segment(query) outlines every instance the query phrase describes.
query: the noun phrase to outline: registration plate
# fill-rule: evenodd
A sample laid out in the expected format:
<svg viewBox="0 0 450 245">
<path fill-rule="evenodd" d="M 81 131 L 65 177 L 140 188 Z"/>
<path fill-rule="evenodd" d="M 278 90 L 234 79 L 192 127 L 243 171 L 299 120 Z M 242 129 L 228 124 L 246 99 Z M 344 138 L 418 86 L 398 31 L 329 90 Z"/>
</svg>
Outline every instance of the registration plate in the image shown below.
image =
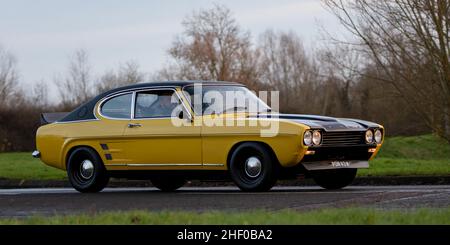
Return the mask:
<svg viewBox="0 0 450 245">
<path fill-rule="evenodd" d="M 343 167 L 348 167 L 350 166 L 350 162 L 348 161 L 332 161 L 331 164 L 334 167 L 338 167 L 336 168 Z"/>
<path fill-rule="evenodd" d="M 368 161 L 358 160 L 323 160 L 325 161 L 307 162 L 302 163 L 304 167 L 308 170 L 321 170 L 331 169 L 352 168 L 368 168 L 369 166 Z"/>
</svg>

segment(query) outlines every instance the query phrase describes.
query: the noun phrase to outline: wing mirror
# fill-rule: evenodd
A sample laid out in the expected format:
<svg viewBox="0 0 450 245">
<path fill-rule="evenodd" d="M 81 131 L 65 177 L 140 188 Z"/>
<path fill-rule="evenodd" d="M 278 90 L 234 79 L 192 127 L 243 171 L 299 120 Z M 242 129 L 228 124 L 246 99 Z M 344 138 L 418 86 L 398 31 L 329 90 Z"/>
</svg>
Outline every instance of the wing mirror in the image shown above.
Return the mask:
<svg viewBox="0 0 450 245">
<path fill-rule="evenodd" d="M 179 119 L 191 121 L 189 122 L 193 122 L 193 118 L 191 117 L 189 113 L 187 113 L 183 110 L 181 110 L 181 111 L 178 115 Z"/>
</svg>

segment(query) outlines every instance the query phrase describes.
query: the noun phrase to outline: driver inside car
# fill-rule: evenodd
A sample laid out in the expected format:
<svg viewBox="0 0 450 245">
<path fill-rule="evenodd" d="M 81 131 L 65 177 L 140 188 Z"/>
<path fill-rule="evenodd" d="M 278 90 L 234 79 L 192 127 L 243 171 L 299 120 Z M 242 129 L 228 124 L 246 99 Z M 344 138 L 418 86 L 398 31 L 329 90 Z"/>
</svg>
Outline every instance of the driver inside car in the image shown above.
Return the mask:
<svg viewBox="0 0 450 245">
<path fill-rule="evenodd" d="M 138 94 L 137 101 L 137 105 L 136 116 L 137 118 L 156 117 L 170 117 L 172 112 L 177 105 L 176 103 L 171 101 L 173 93 L 167 93 L 163 94 L 158 94 L 160 95 L 152 94 Z M 151 104 L 151 99 L 155 101 Z M 150 100 L 150 103 L 146 102 Z"/>
</svg>

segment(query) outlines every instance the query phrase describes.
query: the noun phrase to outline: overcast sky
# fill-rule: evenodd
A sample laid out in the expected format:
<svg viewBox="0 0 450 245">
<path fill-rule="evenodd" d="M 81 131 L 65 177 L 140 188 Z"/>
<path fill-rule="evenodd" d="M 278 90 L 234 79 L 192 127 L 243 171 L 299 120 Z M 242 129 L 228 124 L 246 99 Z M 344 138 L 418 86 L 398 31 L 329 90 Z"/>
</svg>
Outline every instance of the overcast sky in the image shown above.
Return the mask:
<svg viewBox="0 0 450 245">
<path fill-rule="evenodd" d="M 175 36 L 182 32 L 181 20 L 195 10 L 211 8 L 214 3 L 220 3 L 231 9 L 242 28 L 251 32 L 254 38 L 267 29 L 287 31 L 291 30 L 299 34 L 308 45 L 313 44 L 319 37 L 318 29 L 321 24 L 332 30 L 338 28 L 336 21 L 323 7 L 319 0 L 165 0 L 140 0 L 126 1 L 120 0 L 68 1 L 54 0 L 0 0 L 0 45 L 14 54 L 17 59 L 22 84 L 30 84 L 40 80 L 51 81 L 56 74 L 65 72 L 69 57 L 76 49 L 83 48 L 88 52 L 95 76 L 107 70 L 114 69 L 121 63 L 132 60 L 138 63 L 144 72 L 152 72 L 161 67 L 168 59 L 166 52 Z"/>
</svg>

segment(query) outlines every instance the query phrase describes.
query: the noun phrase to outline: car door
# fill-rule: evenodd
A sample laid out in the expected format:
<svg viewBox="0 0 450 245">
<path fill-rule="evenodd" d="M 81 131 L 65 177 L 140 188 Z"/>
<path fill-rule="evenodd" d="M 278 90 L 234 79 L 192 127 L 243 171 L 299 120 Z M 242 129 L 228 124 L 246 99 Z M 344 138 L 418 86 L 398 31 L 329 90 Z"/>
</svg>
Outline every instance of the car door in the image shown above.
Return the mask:
<svg viewBox="0 0 450 245">
<path fill-rule="evenodd" d="M 96 112 L 96 116 L 102 120 L 94 122 L 95 128 L 88 132 L 94 132 L 97 138 L 102 151 L 100 153 L 106 161 L 104 166 L 110 166 L 119 167 L 129 162 L 129 160 L 126 154 L 125 149 L 127 143 L 123 136 L 128 123 L 131 117 L 131 108 L 133 96 L 133 92 L 125 92 L 108 97 L 99 102 Z"/>
<path fill-rule="evenodd" d="M 178 118 L 181 110 L 185 115 L 189 113 L 175 89 L 171 88 L 161 88 L 159 89 L 149 89 L 134 92 L 134 100 L 132 118 L 129 122 L 124 134 L 128 141 L 126 148 L 127 155 L 130 159 L 129 168 L 185 169 L 200 169 L 202 165 L 200 127 L 196 127 L 189 119 Z"/>
</svg>

